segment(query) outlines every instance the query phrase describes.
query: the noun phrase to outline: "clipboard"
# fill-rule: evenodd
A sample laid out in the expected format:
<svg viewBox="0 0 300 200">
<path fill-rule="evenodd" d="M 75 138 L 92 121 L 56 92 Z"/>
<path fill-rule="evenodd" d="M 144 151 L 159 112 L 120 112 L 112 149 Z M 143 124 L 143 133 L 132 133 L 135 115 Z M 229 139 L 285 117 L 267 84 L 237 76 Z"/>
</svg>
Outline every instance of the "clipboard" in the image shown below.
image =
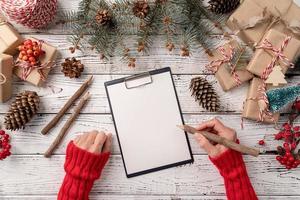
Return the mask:
<svg viewBox="0 0 300 200">
<path fill-rule="evenodd" d="M 112 115 L 126 175 L 129 178 L 161 170 L 190 163 L 194 161 L 187 133 L 177 128 L 176 125 L 184 123 L 175 87 L 170 68 L 168 67 L 106 82 L 105 87 Z"/>
</svg>

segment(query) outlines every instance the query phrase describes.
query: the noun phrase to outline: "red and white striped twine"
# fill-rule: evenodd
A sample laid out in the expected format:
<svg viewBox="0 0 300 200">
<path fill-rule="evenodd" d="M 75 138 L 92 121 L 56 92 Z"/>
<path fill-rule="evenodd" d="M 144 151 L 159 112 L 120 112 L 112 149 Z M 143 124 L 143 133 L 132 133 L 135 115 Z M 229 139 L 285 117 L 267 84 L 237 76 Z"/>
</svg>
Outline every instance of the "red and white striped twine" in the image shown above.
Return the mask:
<svg viewBox="0 0 300 200">
<path fill-rule="evenodd" d="M 231 73 L 233 77 L 236 82 L 237 86 L 241 85 L 242 83 L 237 73 L 236 72 L 235 67 L 232 63 L 233 58 L 235 53 L 235 48 L 230 45 L 229 44 L 229 49 L 227 53 L 226 50 L 224 46 L 219 47 L 218 49 L 221 53 L 223 57 L 222 59 L 219 59 L 211 61 L 207 66 L 206 64 L 206 68 L 214 73 L 216 73 L 221 66 L 226 63 L 230 67 Z"/>
<path fill-rule="evenodd" d="M 0 1 L 0 6 L 2 10 L 9 18 L 9 19 L 21 24 L 30 28 L 43 28 L 53 20 L 57 10 L 57 0 L 4 0 Z"/>
</svg>

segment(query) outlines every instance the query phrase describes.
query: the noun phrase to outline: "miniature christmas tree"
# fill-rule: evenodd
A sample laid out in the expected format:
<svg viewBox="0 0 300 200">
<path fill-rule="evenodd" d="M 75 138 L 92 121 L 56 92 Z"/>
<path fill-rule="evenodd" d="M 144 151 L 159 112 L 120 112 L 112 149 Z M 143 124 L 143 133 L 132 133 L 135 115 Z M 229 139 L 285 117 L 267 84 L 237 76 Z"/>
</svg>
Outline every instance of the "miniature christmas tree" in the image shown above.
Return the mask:
<svg viewBox="0 0 300 200">
<path fill-rule="evenodd" d="M 284 85 L 287 84 L 287 80 L 286 82 L 285 77 L 281 70 L 283 69 L 278 65 L 277 65 L 272 69 L 274 70 L 270 73 L 268 78 L 265 82 L 265 83 L 270 84 L 272 84 L 274 86 Z"/>
<path fill-rule="evenodd" d="M 269 101 L 270 109 L 273 112 L 277 112 L 288 104 L 294 101 L 295 101 L 296 98 L 300 96 L 300 85 L 295 85 L 297 86 L 293 86 L 275 89 L 267 91 L 267 96 Z"/>
</svg>

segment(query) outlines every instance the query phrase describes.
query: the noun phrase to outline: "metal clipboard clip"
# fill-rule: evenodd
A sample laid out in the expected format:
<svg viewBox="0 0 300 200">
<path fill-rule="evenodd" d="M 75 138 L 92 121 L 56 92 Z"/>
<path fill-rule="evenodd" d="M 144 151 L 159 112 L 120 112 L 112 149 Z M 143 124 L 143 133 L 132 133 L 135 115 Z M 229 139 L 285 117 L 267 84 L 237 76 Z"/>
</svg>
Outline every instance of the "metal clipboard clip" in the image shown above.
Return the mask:
<svg viewBox="0 0 300 200">
<path fill-rule="evenodd" d="M 124 82 L 127 89 L 131 89 L 147 85 L 153 83 L 153 80 L 151 74 L 149 72 L 146 72 L 138 74 L 125 78 Z M 132 82 L 134 81 L 137 83 L 135 84 L 130 84 L 128 83 Z"/>
</svg>

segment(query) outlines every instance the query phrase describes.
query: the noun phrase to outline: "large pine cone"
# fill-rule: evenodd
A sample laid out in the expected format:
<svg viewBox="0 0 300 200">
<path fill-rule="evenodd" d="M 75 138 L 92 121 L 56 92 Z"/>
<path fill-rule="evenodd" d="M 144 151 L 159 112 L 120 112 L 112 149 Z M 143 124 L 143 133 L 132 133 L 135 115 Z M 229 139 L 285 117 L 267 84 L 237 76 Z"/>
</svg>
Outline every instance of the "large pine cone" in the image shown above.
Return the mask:
<svg viewBox="0 0 300 200">
<path fill-rule="evenodd" d="M 12 103 L 10 108 L 8 112 L 5 117 L 5 121 L 4 123 L 7 130 L 16 130 L 24 128 L 26 123 L 30 121 L 32 117 L 36 114 L 39 108 L 39 104 L 40 100 L 39 97 L 36 92 L 30 91 L 26 91 L 19 94 L 18 94 L 14 102 Z"/>
<path fill-rule="evenodd" d="M 62 65 L 62 70 L 61 70 L 64 74 L 66 76 L 72 78 L 79 78 L 84 69 L 84 66 L 79 59 L 78 61 L 77 59 L 73 57 L 74 58 L 66 58 L 64 62 L 60 65 Z"/>
<path fill-rule="evenodd" d="M 105 9 L 106 10 L 101 10 L 97 11 L 97 13 L 95 17 L 96 22 L 101 25 L 106 25 L 111 23 L 112 19 L 112 17 L 109 11 Z"/>
<path fill-rule="evenodd" d="M 240 2 L 240 0 L 211 0 L 207 3 L 209 3 L 209 10 L 217 14 L 225 14 L 230 12 L 234 10 L 239 6 Z"/>
<path fill-rule="evenodd" d="M 142 19 L 146 17 L 148 15 L 150 8 L 150 7 L 147 1 L 145 0 L 138 0 L 134 3 L 133 7 L 133 11 L 134 15 Z"/>
<path fill-rule="evenodd" d="M 201 106 L 205 109 L 211 112 L 215 112 L 219 110 L 220 106 L 220 103 L 219 98 L 217 94 L 211 84 L 205 79 L 200 77 L 196 77 L 191 80 L 190 87 L 190 91 L 192 92 L 192 96 L 194 96 L 195 100 L 198 101 Z"/>
</svg>

